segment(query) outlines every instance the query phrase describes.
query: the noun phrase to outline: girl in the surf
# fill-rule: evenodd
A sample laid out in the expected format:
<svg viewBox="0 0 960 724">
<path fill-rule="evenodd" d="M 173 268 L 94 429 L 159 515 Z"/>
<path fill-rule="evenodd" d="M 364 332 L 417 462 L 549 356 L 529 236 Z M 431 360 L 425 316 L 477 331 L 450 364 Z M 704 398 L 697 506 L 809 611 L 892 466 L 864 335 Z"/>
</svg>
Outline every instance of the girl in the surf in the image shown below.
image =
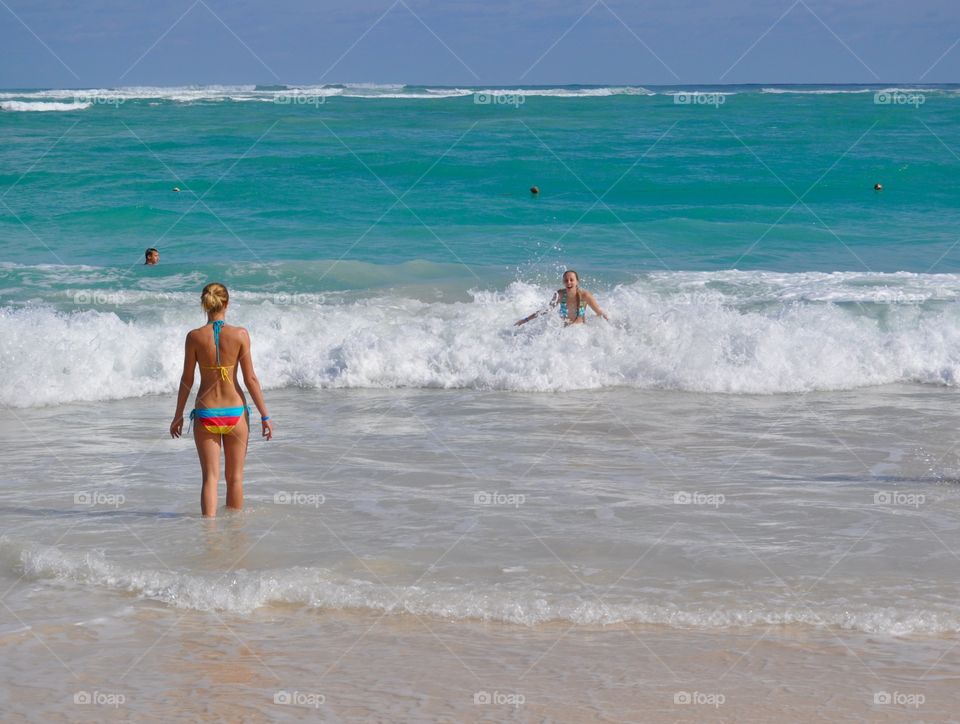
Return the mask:
<svg viewBox="0 0 960 724">
<path fill-rule="evenodd" d="M 566 270 L 563 275 L 562 280 L 564 286 L 556 292 L 550 303 L 550 308 L 559 307 L 558 312 L 565 325 L 586 323 L 586 310 L 588 306 L 599 316 L 605 320 L 609 320 L 608 316 L 600 307 L 591 293 L 579 287 L 579 276 L 577 272 L 572 270 Z M 514 326 L 519 326 L 545 313 L 548 310 L 540 310 L 516 322 Z"/>
</svg>

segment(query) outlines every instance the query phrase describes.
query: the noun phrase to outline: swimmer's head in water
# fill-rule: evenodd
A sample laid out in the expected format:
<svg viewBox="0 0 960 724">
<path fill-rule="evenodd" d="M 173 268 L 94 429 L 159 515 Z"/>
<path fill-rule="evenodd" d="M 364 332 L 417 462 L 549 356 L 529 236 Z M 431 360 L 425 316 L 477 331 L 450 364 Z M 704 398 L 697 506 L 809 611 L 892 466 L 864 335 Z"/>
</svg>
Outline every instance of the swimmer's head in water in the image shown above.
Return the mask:
<svg viewBox="0 0 960 724">
<path fill-rule="evenodd" d="M 146 249 L 145 254 L 145 265 L 156 265 L 159 261 L 159 251 L 155 248 L 150 248 Z"/>
<path fill-rule="evenodd" d="M 573 270 L 568 270 L 564 272 L 562 279 L 564 285 L 568 290 L 577 288 L 579 284 L 579 276 L 577 272 Z"/>
<path fill-rule="evenodd" d="M 881 183 L 876 183 L 874 186 L 874 190 L 877 191 L 882 191 L 883 189 L 883 187 Z"/>
<path fill-rule="evenodd" d="M 537 186 L 532 186 L 530 189 L 530 193 L 533 195 L 538 195 L 540 190 Z"/>
<path fill-rule="evenodd" d="M 229 301 L 229 295 L 227 289 L 223 284 L 214 282 L 205 286 L 201 295 L 201 304 L 204 310 L 209 314 L 215 314 L 225 309 Z"/>
</svg>

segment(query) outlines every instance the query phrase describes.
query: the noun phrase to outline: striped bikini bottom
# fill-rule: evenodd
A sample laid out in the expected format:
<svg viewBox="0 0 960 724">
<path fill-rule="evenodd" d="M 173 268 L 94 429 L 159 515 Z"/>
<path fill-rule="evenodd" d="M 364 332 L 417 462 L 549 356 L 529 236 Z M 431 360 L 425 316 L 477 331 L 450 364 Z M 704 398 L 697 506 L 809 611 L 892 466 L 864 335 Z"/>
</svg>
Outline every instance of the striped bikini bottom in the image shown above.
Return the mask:
<svg viewBox="0 0 960 724">
<path fill-rule="evenodd" d="M 246 417 L 249 428 L 249 407 L 240 406 L 225 408 L 196 408 L 190 412 L 191 427 L 195 419 L 200 421 L 208 432 L 224 435 L 230 434 L 242 417 Z"/>
</svg>

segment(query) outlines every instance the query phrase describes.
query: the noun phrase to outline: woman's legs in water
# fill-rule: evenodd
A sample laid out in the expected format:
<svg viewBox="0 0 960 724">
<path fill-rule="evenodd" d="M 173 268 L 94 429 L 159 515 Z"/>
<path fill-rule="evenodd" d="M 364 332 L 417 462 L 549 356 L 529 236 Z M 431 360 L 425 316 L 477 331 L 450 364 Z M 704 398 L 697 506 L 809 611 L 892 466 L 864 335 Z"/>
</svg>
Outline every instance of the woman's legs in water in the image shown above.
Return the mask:
<svg viewBox="0 0 960 724">
<path fill-rule="evenodd" d="M 243 481 L 244 467 L 249 435 L 249 416 L 245 414 L 231 432 L 223 436 L 225 461 L 225 474 L 227 485 L 226 508 L 240 511 L 243 507 Z"/>
<path fill-rule="evenodd" d="M 215 517 L 218 499 L 217 490 L 220 468 L 220 447 L 221 435 L 207 432 L 202 423 L 194 426 L 194 435 L 200 461 L 202 477 L 201 506 L 202 515 L 206 517 Z"/>
</svg>

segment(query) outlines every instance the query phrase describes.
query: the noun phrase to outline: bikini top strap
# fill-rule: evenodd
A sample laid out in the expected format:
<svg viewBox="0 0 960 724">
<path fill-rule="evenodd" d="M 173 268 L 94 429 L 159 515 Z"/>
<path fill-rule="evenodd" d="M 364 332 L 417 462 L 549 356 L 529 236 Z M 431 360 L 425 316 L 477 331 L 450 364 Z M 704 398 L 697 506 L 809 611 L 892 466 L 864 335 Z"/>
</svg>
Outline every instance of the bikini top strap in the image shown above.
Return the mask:
<svg viewBox="0 0 960 724">
<path fill-rule="evenodd" d="M 216 349 L 216 360 L 218 368 L 221 364 L 220 347 L 219 341 L 221 329 L 224 324 L 224 320 L 217 320 L 212 323 L 213 327 L 214 340 Z"/>
</svg>

